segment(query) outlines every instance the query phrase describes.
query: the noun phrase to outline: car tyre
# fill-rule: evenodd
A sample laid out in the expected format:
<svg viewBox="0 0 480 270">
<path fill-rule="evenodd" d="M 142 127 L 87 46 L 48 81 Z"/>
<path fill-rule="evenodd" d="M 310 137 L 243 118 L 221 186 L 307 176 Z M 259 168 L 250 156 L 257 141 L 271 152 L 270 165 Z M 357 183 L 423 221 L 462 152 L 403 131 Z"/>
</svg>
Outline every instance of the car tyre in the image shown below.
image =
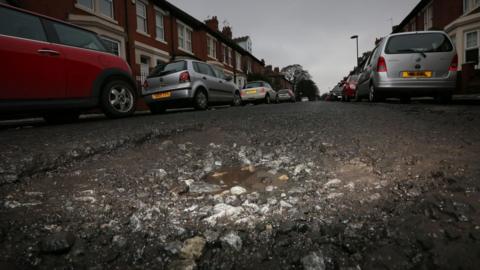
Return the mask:
<svg viewBox="0 0 480 270">
<path fill-rule="evenodd" d="M 235 92 L 234 97 L 232 104 L 234 106 L 241 106 L 243 105 L 243 101 L 242 100 L 239 92 Z"/>
<path fill-rule="evenodd" d="M 109 82 L 104 86 L 100 99 L 101 107 L 106 116 L 110 118 L 120 118 L 130 116 L 135 112 L 136 108 L 136 94 L 132 85 L 126 81 L 117 79 Z"/>
<path fill-rule="evenodd" d="M 80 113 L 75 111 L 60 111 L 58 112 L 54 112 L 46 114 L 43 117 L 46 122 L 53 125 L 64 124 L 76 122 L 79 120 Z"/>
<path fill-rule="evenodd" d="M 373 84 L 370 86 L 369 93 L 369 100 L 372 104 L 373 103 L 379 102 L 383 100 L 380 96 L 376 90 L 374 85 Z"/>
<path fill-rule="evenodd" d="M 195 93 L 194 100 L 194 105 L 195 109 L 200 110 L 207 110 L 208 108 L 208 96 L 205 90 L 201 89 L 200 89 Z"/>
<path fill-rule="evenodd" d="M 265 104 L 271 104 L 271 99 L 269 94 L 267 94 L 265 98 Z"/>
<path fill-rule="evenodd" d="M 275 103 L 277 104 L 281 103 L 280 102 L 278 95 L 277 96 L 275 100 Z"/>
</svg>

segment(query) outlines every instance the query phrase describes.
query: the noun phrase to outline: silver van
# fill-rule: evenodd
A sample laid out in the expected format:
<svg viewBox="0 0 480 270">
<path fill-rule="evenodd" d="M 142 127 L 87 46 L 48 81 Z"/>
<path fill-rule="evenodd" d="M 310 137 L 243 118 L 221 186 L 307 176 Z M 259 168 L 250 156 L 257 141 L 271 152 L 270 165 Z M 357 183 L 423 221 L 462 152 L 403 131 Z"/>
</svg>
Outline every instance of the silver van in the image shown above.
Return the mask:
<svg viewBox="0 0 480 270">
<path fill-rule="evenodd" d="M 448 35 L 441 31 L 425 31 L 423 32 L 410 32 L 390 35 L 383 39 L 374 50 L 362 69 L 356 95 L 357 99 L 368 97 L 371 102 L 381 101 L 386 98 L 393 97 L 399 98 L 404 102 L 409 102 L 411 97 L 433 97 L 442 102 L 448 102 L 451 98 L 456 86 L 457 76 L 458 58 L 454 47 Z"/>
<path fill-rule="evenodd" d="M 163 113 L 167 108 L 194 107 L 199 110 L 206 110 L 210 104 L 224 104 L 241 105 L 241 100 L 239 88 L 232 81 L 232 76 L 225 76 L 222 70 L 204 62 L 193 60 L 180 60 L 161 65 L 156 67 L 147 78 L 143 86 L 142 93 L 145 101 L 152 113 Z"/>
</svg>

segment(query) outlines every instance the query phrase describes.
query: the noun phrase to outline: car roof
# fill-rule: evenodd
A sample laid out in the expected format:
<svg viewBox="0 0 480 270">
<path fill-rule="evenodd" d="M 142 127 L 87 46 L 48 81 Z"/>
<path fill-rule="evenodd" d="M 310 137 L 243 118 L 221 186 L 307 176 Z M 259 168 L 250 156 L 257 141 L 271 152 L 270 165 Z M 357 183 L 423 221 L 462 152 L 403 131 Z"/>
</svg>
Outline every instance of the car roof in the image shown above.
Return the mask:
<svg viewBox="0 0 480 270">
<path fill-rule="evenodd" d="M 34 16 L 39 17 L 56 22 L 60 23 L 79 29 L 92 33 L 96 35 L 97 35 L 97 33 L 88 29 L 84 28 L 62 20 L 48 16 L 38 13 L 20 8 L 7 4 L 1 3 L 0 1 L 0 7 L 4 7 L 10 9 L 15 10 L 20 12 L 29 14 Z"/>
<path fill-rule="evenodd" d="M 419 31 L 405 32 L 392 34 L 388 35 L 388 37 L 399 36 L 405 35 L 420 34 L 427 34 L 436 33 L 445 34 L 446 36 L 446 32 L 442 31 L 438 31 L 437 30 L 433 31 Z"/>
</svg>

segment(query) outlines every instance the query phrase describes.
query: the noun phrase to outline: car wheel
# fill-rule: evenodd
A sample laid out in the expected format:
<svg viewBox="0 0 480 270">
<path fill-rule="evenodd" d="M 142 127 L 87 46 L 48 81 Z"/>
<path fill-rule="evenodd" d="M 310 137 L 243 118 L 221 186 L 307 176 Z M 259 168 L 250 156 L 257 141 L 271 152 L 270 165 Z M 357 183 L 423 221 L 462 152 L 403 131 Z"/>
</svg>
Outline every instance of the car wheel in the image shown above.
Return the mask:
<svg viewBox="0 0 480 270">
<path fill-rule="evenodd" d="M 381 101 L 381 99 L 374 86 L 375 85 L 371 85 L 369 91 L 369 101 L 373 103 L 375 103 Z"/>
<path fill-rule="evenodd" d="M 134 89 L 130 84 L 123 80 L 113 80 L 105 85 L 101 95 L 101 100 L 100 100 L 103 111 L 107 117 L 113 118 L 117 118 L 126 117 L 131 115 L 135 112 L 136 108 L 136 97 Z"/>
<path fill-rule="evenodd" d="M 435 101 L 440 104 L 447 104 L 451 102 L 452 100 L 452 94 L 448 93 L 449 94 L 440 94 L 436 96 L 435 97 Z"/>
<path fill-rule="evenodd" d="M 78 121 L 79 119 L 80 114 L 79 112 L 71 111 L 60 111 L 58 112 L 45 114 L 43 117 L 45 121 L 49 124 L 55 125 L 62 124 L 72 123 Z"/>
<path fill-rule="evenodd" d="M 148 105 L 149 108 L 152 114 L 161 114 L 165 113 L 166 109 L 166 108 L 160 105 L 150 104 L 152 105 Z"/>
<path fill-rule="evenodd" d="M 269 94 L 267 94 L 265 98 L 265 104 L 271 104 L 271 99 Z"/>
<path fill-rule="evenodd" d="M 277 96 L 275 100 L 275 103 L 278 104 L 280 103 L 279 97 Z"/>
<path fill-rule="evenodd" d="M 360 96 L 358 91 L 355 91 L 355 99 L 354 97 L 355 102 L 361 102 L 362 100 L 361 96 Z"/>
<path fill-rule="evenodd" d="M 205 91 L 206 90 L 201 89 L 197 91 L 194 97 L 194 105 L 195 109 L 200 110 L 207 110 L 208 108 L 208 97 Z"/>
<path fill-rule="evenodd" d="M 233 106 L 241 106 L 243 102 L 242 101 L 240 94 L 237 91 L 234 96 L 233 102 Z"/>
<path fill-rule="evenodd" d="M 404 96 L 400 97 L 400 103 L 405 104 L 409 104 L 411 101 L 411 97 L 407 96 Z"/>
</svg>

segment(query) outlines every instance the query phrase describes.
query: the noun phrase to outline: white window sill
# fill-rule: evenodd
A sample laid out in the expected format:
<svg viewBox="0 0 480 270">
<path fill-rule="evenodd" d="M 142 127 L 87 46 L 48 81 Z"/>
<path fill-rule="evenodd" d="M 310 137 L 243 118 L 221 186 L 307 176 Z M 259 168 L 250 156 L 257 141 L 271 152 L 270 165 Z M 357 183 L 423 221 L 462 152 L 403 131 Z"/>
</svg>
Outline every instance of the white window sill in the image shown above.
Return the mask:
<svg viewBox="0 0 480 270">
<path fill-rule="evenodd" d="M 75 4 L 75 8 L 76 8 L 88 13 L 105 20 L 118 25 L 118 21 L 112 18 L 97 12 L 96 12 L 93 10 L 83 6 L 77 3 Z"/>
<path fill-rule="evenodd" d="M 178 48 L 179 50 L 186 53 L 193 55 L 194 55 L 192 51 L 189 51 L 183 48 L 179 47 Z"/>
<path fill-rule="evenodd" d="M 166 45 L 168 44 L 165 40 L 156 38 L 155 40 L 162 43 Z"/>
<path fill-rule="evenodd" d="M 138 30 L 137 28 L 137 33 L 143 35 L 147 37 L 151 37 L 149 34 L 141 30 Z"/>
</svg>

